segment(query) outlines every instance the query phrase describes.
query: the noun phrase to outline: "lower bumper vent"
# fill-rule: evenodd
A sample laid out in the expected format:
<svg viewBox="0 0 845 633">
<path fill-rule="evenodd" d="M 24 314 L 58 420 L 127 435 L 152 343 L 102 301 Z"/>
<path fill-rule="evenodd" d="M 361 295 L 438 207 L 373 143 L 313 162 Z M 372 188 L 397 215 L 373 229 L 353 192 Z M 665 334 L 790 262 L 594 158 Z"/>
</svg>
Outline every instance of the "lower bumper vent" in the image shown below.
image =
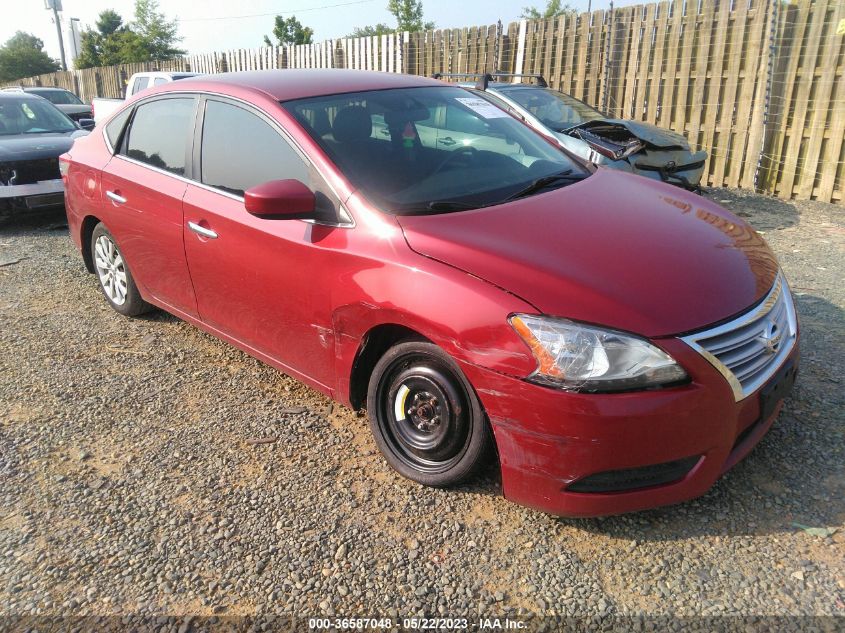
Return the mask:
<svg viewBox="0 0 845 633">
<path fill-rule="evenodd" d="M 569 492 L 594 493 L 603 493 L 629 491 L 637 489 L 673 483 L 684 478 L 699 461 L 700 455 L 679 460 L 630 469 L 608 471 L 600 472 L 578 480 L 565 488 Z"/>
</svg>

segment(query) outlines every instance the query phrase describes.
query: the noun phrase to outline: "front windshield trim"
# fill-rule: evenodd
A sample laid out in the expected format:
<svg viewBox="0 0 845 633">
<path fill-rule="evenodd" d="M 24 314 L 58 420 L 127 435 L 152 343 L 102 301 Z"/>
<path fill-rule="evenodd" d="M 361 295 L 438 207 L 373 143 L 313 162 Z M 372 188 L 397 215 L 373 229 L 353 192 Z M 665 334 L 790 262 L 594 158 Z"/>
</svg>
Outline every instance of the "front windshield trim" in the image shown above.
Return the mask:
<svg viewBox="0 0 845 633">
<path fill-rule="evenodd" d="M 389 214 L 450 213 L 502 204 L 510 196 L 544 177 L 570 170 L 585 178 L 594 173 L 587 165 L 519 120 L 485 100 L 480 102 L 478 92 L 453 86 L 444 85 L 368 90 L 294 99 L 279 103 L 291 115 L 357 191 L 378 209 Z M 561 179 L 559 186 L 565 186 L 576 179 Z"/>
</svg>

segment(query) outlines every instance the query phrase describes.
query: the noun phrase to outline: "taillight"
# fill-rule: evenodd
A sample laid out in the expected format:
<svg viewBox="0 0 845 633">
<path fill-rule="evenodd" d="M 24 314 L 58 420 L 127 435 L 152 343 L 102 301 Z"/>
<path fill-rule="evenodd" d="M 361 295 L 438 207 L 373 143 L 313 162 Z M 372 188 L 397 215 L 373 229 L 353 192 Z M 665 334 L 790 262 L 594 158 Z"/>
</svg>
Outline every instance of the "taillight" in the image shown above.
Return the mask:
<svg viewBox="0 0 845 633">
<path fill-rule="evenodd" d="M 68 154 L 64 154 L 59 157 L 59 169 L 62 179 L 65 180 L 68 174 L 70 166 L 70 157 Z"/>
</svg>

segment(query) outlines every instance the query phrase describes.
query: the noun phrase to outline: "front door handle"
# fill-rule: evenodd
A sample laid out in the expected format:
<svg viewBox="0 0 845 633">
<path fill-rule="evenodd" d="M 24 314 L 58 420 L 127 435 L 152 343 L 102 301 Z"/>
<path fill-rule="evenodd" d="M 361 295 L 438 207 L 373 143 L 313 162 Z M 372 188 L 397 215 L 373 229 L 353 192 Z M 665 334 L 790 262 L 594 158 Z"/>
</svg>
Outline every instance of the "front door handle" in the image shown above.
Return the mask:
<svg viewBox="0 0 845 633">
<path fill-rule="evenodd" d="M 209 239 L 216 239 L 219 235 L 214 231 L 212 230 L 190 221 L 186 224 L 188 224 L 189 229 L 198 234 Z"/>
<path fill-rule="evenodd" d="M 126 198 L 120 195 L 116 192 L 107 190 L 106 193 L 107 197 L 113 201 L 119 204 L 123 204 L 127 202 Z"/>
</svg>

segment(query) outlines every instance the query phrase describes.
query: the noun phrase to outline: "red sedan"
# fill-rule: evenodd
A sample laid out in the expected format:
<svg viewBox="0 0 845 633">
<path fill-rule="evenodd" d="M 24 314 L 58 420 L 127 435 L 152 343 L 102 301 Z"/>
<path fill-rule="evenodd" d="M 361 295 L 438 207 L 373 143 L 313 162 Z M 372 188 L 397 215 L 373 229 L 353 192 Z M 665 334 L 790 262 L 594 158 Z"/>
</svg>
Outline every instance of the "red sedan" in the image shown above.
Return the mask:
<svg viewBox="0 0 845 633">
<path fill-rule="evenodd" d="M 678 502 L 702 494 L 765 435 L 793 383 L 798 364 L 798 326 L 792 298 L 777 261 L 760 236 L 742 220 L 704 199 L 654 181 L 585 164 L 494 106 L 462 89 L 424 78 L 378 73 L 321 70 L 238 73 L 189 79 L 142 93 L 62 157 L 71 234 L 110 306 L 129 317 L 156 307 L 166 310 L 356 409 L 366 406 L 375 440 L 388 462 L 404 476 L 430 486 L 447 486 L 465 479 L 497 449 L 505 496 L 519 503 L 562 515 L 604 515 Z"/>
</svg>

